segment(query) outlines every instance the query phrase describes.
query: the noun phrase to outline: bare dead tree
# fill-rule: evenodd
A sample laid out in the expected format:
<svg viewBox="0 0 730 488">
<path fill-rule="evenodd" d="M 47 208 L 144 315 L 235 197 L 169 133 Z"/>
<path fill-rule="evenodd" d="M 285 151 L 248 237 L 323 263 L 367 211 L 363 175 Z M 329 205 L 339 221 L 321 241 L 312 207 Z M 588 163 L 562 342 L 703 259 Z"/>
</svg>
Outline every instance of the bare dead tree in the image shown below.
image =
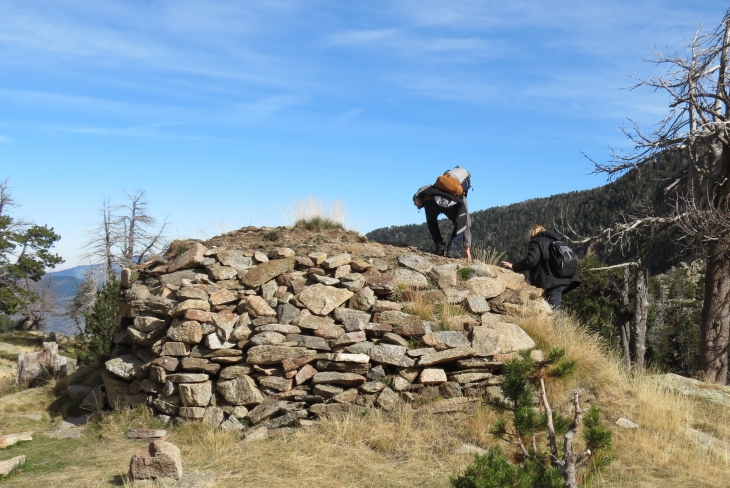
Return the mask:
<svg viewBox="0 0 730 488">
<path fill-rule="evenodd" d="M 108 278 L 114 274 L 115 254 L 114 249 L 116 244 L 115 227 L 115 222 L 116 218 L 113 214 L 113 207 L 111 206 L 109 197 L 105 197 L 100 208 L 101 219 L 92 229 L 87 232 L 89 239 L 85 247 L 85 251 L 82 256 L 83 259 L 91 262 L 96 260 L 101 259 L 104 264 L 105 272 Z"/>
<path fill-rule="evenodd" d="M 159 228 L 154 228 L 156 221 L 148 212 L 148 203 L 145 192 L 141 190 L 137 190 L 133 193 L 124 192 L 127 199 L 126 203 L 119 205 L 112 205 L 108 197 L 104 198 L 100 210 L 101 218 L 88 233 L 89 239 L 85 247 L 84 258 L 91 262 L 102 262 L 108 278 L 115 273 L 115 267 L 126 267 L 143 260 L 153 254 L 160 251 L 165 246 L 164 235 L 167 225 L 166 219 Z"/>
<path fill-rule="evenodd" d="M 608 164 L 593 162 L 595 172 L 607 174 L 611 179 L 634 167 L 645 170 L 663 154 L 670 152 L 680 157 L 687 171 L 668 187 L 667 197 L 675 199 L 674 211 L 666 216 L 645 216 L 623 222 L 589 238 L 615 242 L 632 237 L 651 228 L 652 240 L 658 228 L 676 228 L 708 252 L 700 348 L 701 368 L 706 382 L 726 383 L 728 373 L 728 345 L 730 338 L 730 231 L 728 210 L 730 203 L 730 99 L 728 88 L 728 54 L 730 46 L 730 9 L 715 30 L 705 31 L 701 25 L 683 53 L 671 52 L 665 54 L 657 51 L 646 61 L 668 68 L 664 75 L 638 80 L 632 88 L 647 87 L 670 96 L 669 112 L 650 133 L 644 132 L 638 123 L 631 121 L 631 130 L 624 130 L 636 149 L 629 153 L 614 152 Z"/>
<path fill-rule="evenodd" d="M 159 230 L 155 231 L 149 228 L 155 225 L 156 221 L 147 211 L 146 193 L 140 189 L 131 194 L 125 191 L 128 202 L 120 207 L 124 212 L 120 215 L 119 226 L 120 233 L 119 238 L 121 246 L 121 264 L 126 267 L 137 262 L 143 262 L 145 257 L 157 250 L 161 247 L 163 235 L 168 222 L 165 220 Z"/>
</svg>

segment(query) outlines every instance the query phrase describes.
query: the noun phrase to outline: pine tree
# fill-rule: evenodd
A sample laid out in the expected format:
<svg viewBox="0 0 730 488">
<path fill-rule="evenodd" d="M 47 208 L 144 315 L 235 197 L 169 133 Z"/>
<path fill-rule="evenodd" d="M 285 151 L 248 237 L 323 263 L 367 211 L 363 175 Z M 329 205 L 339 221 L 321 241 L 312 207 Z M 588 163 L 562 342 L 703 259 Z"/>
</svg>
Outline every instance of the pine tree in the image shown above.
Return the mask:
<svg viewBox="0 0 730 488">
<path fill-rule="evenodd" d="M 78 355 L 79 363 L 88 364 L 92 363 L 98 358 L 109 354 L 111 350 L 112 340 L 117 324 L 118 309 L 119 305 L 118 298 L 120 290 L 120 281 L 113 275 L 97 293 L 97 297 L 93 307 L 90 312 L 85 314 L 85 329 L 81 339 L 84 346 Z"/>
</svg>

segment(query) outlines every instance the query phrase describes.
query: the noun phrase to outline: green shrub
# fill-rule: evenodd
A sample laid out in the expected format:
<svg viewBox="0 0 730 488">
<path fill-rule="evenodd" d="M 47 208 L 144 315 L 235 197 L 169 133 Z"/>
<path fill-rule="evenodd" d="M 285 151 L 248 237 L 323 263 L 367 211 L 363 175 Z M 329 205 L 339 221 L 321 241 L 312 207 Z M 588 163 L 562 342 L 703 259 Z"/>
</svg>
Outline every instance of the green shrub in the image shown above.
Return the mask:
<svg viewBox="0 0 730 488">
<path fill-rule="evenodd" d="M 277 231 L 275 229 L 264 234 L 263 238 L 268 241 L 275 242 L 279 240 L 281 236 L 281 234 Z"/>
<path fill-rule="evenodd" d="M 468 280 L 470 278 L 470 274 L 472 270 L 472 268 L 466 267 L 462 267 L 457 270 L 457 273 L 460 279 L 464 281 Z"/>
<path fill-rule="evenodd" d="M 518 357 L 505 363 L 501 388 L 507 401 L 502 407 L 512 413 L 512 426 L 504 418 L 495 423 L 490 430 L 494 436 L 520 448 L 514 457 L 516 463 L 511 465 L 499 447 L 490 449 L 486 455 L 476 457 L 474 462 L 468 466 L 464 475 L 450 479 L 454 488 L 526 487 L 550 487 L 577 486 L 575 471 L 581 466 L 581 462 L 593 456 L 593 467 L 597 469 L 610 463 L 611 431 L 599 423 L 599 410 L 594 405 L 585 415 L 583 436 L 590 451 L 574 452 L 572 445 L 566 440 L 579 429 L 582 410 L 579 411 L 578 390 L 573 393 L 573 402 L 576 410 L 571 418 L 560 415 L 551 409 L 546 396 L 546 381 L 567 377 L 572 374 L 576 365 L 575 361 L 564 359 L 565 351 L 554 347 L 543 361 L 533 360 L 529 351 L 522 351 Z M 560 448 L 557 435 L 566 435 Z M 541 446 L 541 438 L 547 441 L 547 448 Z M 539 397 L 541 409 L 537 409 L 536 401 Z"/>
<path fill-rule="evenodd" d="M 78 338 L 82 345 L 77 354 L 80 364 L 91 364 L 101 357 L 110 353 L 112 345 L 112 339 L 115 332 L 119 307 L 118 298 L 120 290 L 120 283 L 115 275 L 111 277 L 97 293 L 97 297 L 93 307 L 89 313 L 85 314 L 85 329 L 83 334 Z"/>
</svg>

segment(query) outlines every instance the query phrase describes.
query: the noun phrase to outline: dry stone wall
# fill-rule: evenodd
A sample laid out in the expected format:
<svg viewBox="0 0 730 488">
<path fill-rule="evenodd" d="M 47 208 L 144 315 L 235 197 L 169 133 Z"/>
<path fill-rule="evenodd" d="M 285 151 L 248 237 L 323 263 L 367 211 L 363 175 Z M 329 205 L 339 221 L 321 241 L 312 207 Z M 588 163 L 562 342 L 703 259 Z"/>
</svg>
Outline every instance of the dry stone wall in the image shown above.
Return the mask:
<svg viewBox="0 0 730 488">
<path fill-rule="evenodd" d="M 505 317 L 515 314 L 550 312 L 538 289 L 526 285 L 522 275 L 480 263 L 450 262 L 417 252 L 370 243 L 361 247 L 364 252 L 323 253 L 311 251 L 301 255 L 287 247 L 273 247 L 266 252 L 207 247 L 196 241 L 177 256 L 123 271 L 119 327 L 115 337 L 114 358 L 106 362 L 103 376 L 106 400 L 112 408 L 145 405 L 163 421 L 200 419 L 226 429 L 244 430 L 244 424 L 273 428 L 294 426 L 324 415 L 375 406 L 389 411 L 401 400 L 436 413 L 460 409 L 481 396 L 499 394 L 499 372 L 504 361 L 520 350 L 536 346 L 530 337 Z M 428 304 L 461 304 L 469 313 L 449 318 L 448 330 L 407 311 Z M 459 279 L 457 270 L 468 265 L 468 280 Z"/>
</svg>

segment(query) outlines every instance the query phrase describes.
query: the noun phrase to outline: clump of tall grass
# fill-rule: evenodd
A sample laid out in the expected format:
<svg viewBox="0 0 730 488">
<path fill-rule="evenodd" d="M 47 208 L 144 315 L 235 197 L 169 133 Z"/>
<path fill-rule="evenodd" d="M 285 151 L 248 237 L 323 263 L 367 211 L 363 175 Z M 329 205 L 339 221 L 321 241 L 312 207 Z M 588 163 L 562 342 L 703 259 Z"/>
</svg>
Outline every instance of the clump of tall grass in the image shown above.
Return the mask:
<svg viewBox="0 0 730 488">
<path fill-rule="evenodd" d="M 342 202 L 338 200 L 331 204 L 327 205 L 320 199 L 316 199 L 313 197 L 308 197 L 307 199 L 295 201 L 291 206 L 282 210 L 284 219 L 288 224 L 298 228 L 309 230 L 318 230 L 341 229 L 345 229 L 346 212 Z"/>
<path fill-rule="evenodd" d="M 500 265 L 502 261 L 506 258 L 506 253 L 504 252 L 488 246 L 487 247 L 475 246 L 472 250 L 472 255 L 474 259 L 482 262 L 487 265 L 491 266 L 495 266 Z"/>
</svg>

